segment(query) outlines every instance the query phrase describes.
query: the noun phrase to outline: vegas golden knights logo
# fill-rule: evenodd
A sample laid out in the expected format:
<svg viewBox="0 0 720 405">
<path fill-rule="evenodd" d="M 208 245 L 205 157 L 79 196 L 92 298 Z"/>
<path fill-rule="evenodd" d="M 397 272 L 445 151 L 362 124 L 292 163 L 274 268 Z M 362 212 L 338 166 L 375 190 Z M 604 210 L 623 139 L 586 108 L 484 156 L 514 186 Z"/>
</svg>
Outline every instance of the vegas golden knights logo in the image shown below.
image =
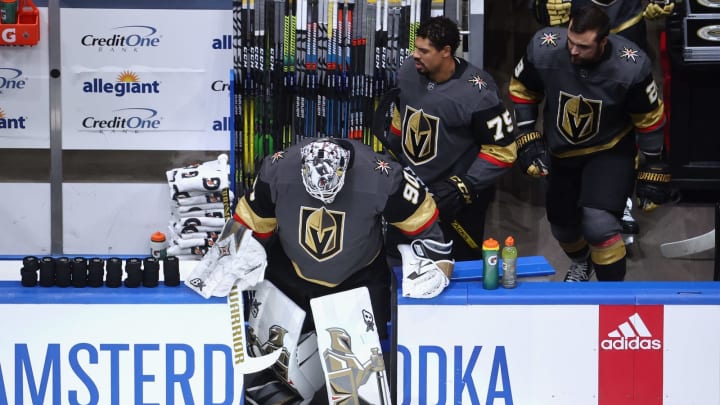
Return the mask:
<svg viewBox="0 0 720 405">
<path fill-rule="evenodd" d="M 584 98 L 582 95 L 576 96 L 560 91 L 557 121 L 557 126 L 561 134 L 572 144 L 580 144 L 586 142 L 594 137 L 598 133 L 601 115 L 602 101 Z"/>
<path fill-rule="evenodd" d="M 345 213 L 334 211 L 330 211 L 323 207 L 318 209 L 306 207 L 301 207 L 301 215 L 300 244 L 306 251 L 318 261 L 325 261 L 342 251 Z"/>
<path fill-rule="evenodd" d="M 426 163 L 436 157 L 437 153 L 439 118 L 428 114 L 421 110 L 417 110 L 407 105 L 404 116 L 403 129 L 403 149 L 408 158 L 416 165 L 420 165 Z"/>
</svg>

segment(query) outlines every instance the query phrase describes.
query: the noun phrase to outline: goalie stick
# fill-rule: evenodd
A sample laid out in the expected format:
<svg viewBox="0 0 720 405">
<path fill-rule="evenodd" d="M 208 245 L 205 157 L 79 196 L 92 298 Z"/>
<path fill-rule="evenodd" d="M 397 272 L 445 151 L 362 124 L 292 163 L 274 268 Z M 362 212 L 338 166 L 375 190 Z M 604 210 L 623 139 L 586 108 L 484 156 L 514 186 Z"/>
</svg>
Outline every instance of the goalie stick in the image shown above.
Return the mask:
<svg viewBox="0 0 720 405">
<path fill-rule="evenodd" d="M 240 289 L 235 284 L 228 295 L 228 303 L 232 333 L 232 340 L 233 360 L 235 371 L 241 374 L 248 374 L 255 373 L 270 367 L 277 361 L 283 350 L 276 350 L 268 354 L 257 357 L 250 356 L 246 346 L 247 342 L 245 327 L 245 320 L 243 298 Z"/>
</svg>

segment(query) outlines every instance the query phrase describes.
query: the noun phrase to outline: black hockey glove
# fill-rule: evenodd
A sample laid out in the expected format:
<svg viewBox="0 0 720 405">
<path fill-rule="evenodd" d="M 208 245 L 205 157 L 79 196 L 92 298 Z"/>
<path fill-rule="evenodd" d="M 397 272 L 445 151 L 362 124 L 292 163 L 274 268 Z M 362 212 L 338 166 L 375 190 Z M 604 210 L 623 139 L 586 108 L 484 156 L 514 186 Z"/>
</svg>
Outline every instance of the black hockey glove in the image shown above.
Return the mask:
<svg viewBox="0 0 720 405">
<path fill-rule="evenodd" d="M 537 178 L 549 175 L 549 156 L 545 146 L 542 134 L 538 131 L 532 131 L 520 135 L 516 140 L 518 162 L 523 173 Z"/>
<path fill-rule="evenodd" d="M 440 212 L 440 216 L 443 221 L 450 221 L 454 220 L 458 212 L 465 206 L 472 204 L 477 198 L 478 194 L 474 190 L 471 182 L 464 176 L 453 175 L 449 178 L 431 185 L 430 189 Z"/>
<path fill-rule="evenodd" d="M 672 199 L 672 190 L 670 184 L 672 178 L 668 164 L 656 158 L 650 158 L 645 163 L 640 166 L 637 176 L 636 188 L 637 206 L 647 213 L 653 210 L 658 206 Z"/>
</svg>

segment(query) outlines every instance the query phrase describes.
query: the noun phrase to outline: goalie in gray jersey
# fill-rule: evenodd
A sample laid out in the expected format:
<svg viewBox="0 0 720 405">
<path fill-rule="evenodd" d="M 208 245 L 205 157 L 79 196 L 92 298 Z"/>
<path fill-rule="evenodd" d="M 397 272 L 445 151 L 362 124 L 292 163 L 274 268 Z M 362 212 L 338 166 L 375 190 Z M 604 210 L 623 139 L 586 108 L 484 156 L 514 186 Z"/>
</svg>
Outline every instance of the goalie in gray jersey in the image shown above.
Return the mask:
<svg viewBox="0 0 720 405">
<path fill-rule="evenodd" d="M 427 186 L 437 202 L 445 238 L 453 240 L 456 260 L 475 260 L 483 258 L 479 246 L 484 238 L 484 225 L 486 209 L 492 198 L 496 180 L 511 168 L 516 158 L 511 114 L 503 103 L 494 80 L 488 73 L 454 55 L 459 43 L 459 32 L 456 24 L 445 16 L 429 18 L 421 24 L 416 33 L 415 48 L 411 58 L 405 60 L 398 75 L 399 95 L 396 99 L 388 139 L 400 162 L 410 167 Z M 390 241 L 396 235 L 389 231 Z"/>
<path fill-rule="evenodd" d="M 438 210 L 432 197 L 412 172 L 360 142 L 342 139 L 323 138 L 306 140 L 265 158 L 253 185 L 237 203 L 231 226 L 251 229 L 254 237 L 265 246 L 267 253 L 267 267 L 263 276 L 305 313 L 302 334 L 314 330 L 310 299 L 363 286 L 369 288 L 378 334 L 381 339 L 386 338 L 391 305 L 390 272 L 387 264 L 383 235 L 383 220 L 414 241 L 413 251 L 428 253 L 423 258 L 409 253 L 407 266 L 417 266 L 412 278 L 404 281 L 403 291 L 407 297 L 434 298 L 448 285 L 454 262 L 451 256 L 452 243 L 445 243 L 437 221 Z M 308 387 L 294 387 L 301 379 L 297 370 L 289 370 L 278 376 L 308 401 Z M 280 393 L 254 392 L 255 403 L 268 403 Z M 309 352 L 304 346 L 299 352 Z M 312 404 L 320 400 L 317 395 Z"/>
<path fill-rule="evenodd" d="M 663 128 L 665 124 L 664 107 L 652 74 L 652 67 L 647 55 L 629 40 L 609 33 L 609 18 L 598 6 L 587 6 L 574 11 L 568 28 L 548 27 L 538 31 L 528 45 L 526 54 L 517 64 L 510 82 L 510 95 L 515 104 L 515 113 L 518 126 L 518 162 L 524 172 L 535 177 L 547 177 L 546 209 L 553 235 L 572 262 L 565 281 L 588 281 L 595 269 L 599 281 L 623 281 L 626 271 L 626 250 L 621 234 L 620 217 L 633 187 L 638 146 L 644 161 L 638 172 L 636 194 L 641 209 L 649 211 L 669 199 L 669 169 L 663 158 Z M 539 104 L 544 100 L 543 133 L 535 130 Z"/>
</svg>

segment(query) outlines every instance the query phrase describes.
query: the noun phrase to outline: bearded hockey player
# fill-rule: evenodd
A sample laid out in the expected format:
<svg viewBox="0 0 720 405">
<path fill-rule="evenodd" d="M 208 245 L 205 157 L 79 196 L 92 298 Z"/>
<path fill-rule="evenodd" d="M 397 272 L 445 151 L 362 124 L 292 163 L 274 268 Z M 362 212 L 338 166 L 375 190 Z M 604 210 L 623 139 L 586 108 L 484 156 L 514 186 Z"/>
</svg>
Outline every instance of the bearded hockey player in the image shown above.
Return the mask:
<svg viewBox="0 0 720 405">
<path fill-rule="evenodd" d="M 310 302 L 312 298 L 361 287 L 368 289 L 380 339 L 387 338 L 387 323 L 390 318 L 390 273 L 386 258 L 383 234 L 383 220 L 414 241 L 416 254 L 409 260 L 416 269 L 403 283 L 404 295 L 417 298 L 433 298 L 448 285 L 454 262 L 451 258 L 451 243 L 445 243 L 437 221 L 438 211 L 433 198 L 411 172 L 360 142 L 342 139 L 322 138 L 306 140 L 265 158 L 253 185 L 237 203 L 233 219 L 225 226 L 230 239 L 242 242 L 228 255 L 236 262 L 228 270 L 217 258 L 215 264 L 199 265 L 188 278 L 186 285 L 205 296 L 225 296 L 236 282 L 255 289 L 250 307 L 249 321 L 253 350 L 260 355 L 267 346 L 284 352 L 271 370 L 246 378 L 246 395 L 249 403 L 325 403 L 324 377 L 318 353 Z M 245 229 L 252 232 L 252 242 L 259 241 L 267 252 L 267 267 L 263 266 L 244 256 Z M 214 258 L 212 251 L 206 256 Z"/>
<path fill-rule="evenodd" d="M 636 139 L 644 162 L 637 174 L 636 195 L 643 210 L 650 210 L 669 199 L 669 169 L 663 158 L 663 127 L 665 123 L 663 104 L 652 76 L 652 65 L 646 54 L 628 39 L 608 33 L 610 28 L 608 17 L 600 8 L 591 5 L 577 10 L 573 15 L 568 28 L 552 27 L 543 28 L 536 33 L 527 47 L 526 54 L 517 64 L 510 82 L 510 94 L 515 106 L 515 114 L 518 125 L 518 161 L 523 172 L 536 177 L 547 176 L 546 209 L 552 232 L 571 262 L 565 281 L 588 281 L 594 269 L 600 281 L 623 281 L 626 271 L 626 249 L 622 238 L 620 221 L 627 196 L 632 193 L 637 152 Z M 539 103 L 544 101 L 543 133 L 535 130 Z"/>
</svg>

